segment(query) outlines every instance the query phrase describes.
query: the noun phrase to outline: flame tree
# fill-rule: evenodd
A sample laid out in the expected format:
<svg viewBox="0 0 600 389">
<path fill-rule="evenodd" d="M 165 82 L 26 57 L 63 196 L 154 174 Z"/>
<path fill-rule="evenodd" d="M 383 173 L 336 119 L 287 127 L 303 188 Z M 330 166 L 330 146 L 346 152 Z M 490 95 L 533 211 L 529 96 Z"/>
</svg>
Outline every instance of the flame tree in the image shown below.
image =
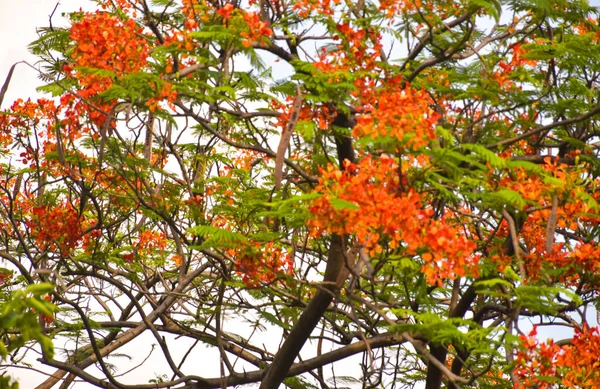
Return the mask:
<svg viewBox="0 0 600 389">
<path fill-rule="evenodd" d="M 68 387 L 80 380 L 104 388 L 224 388 L 251 383 L 262 388 L 331 388 L 341 384 L 358 388 L 561 388 L 599 388 L 600 337 L 593 308 L 598 305 L 600 250 L 598 220 L 600 31 L 597 11 L 584 0 L 248 0 L 96 0 L 96 11 L 68 13 L 66 27 L 44 27 L 29 48 L 38 56 L 45 99 L 16 101 L 0 114 L 0 256 L 5 263 L 0 273 L 0 352 L 5 370 L 15 366 L 52 371 L 37 388 Z M 151 356 L 161 361 L 157 377 L 132 345 L 141 339 L 158 345 Z M 539 327 L 565 328 L 555 341 L 535 336 Z M 120 355 L 130 355 L 138 369 L 128 373 L 112 361 Z M 207 370 L 202 361 L 212 355 L 220 368 Z M 0 93 L 0 102 L 10 83 L 12 69 Z M 354 375 L 336 373 L 351 364 Z M 15 385 L 3 375 L 2 387 Z"/>
</svg>

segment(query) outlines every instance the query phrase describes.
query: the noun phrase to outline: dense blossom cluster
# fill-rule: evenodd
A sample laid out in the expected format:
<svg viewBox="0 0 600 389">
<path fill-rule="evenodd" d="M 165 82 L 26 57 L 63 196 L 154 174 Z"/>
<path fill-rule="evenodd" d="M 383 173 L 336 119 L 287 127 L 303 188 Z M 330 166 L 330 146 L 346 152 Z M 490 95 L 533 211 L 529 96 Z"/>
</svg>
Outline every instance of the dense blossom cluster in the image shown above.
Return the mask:
<svg viewBox="0 0 600 389">
<path fill-rule="evenodd" d="M 134 20 L 130 19 L 121 20 L 115 16 L 105 12 L 86 13 L 81 21 L 73 24 L 71 28 L 71 37 L 75 45 L 72 55 L 72 67 L 87 67 L 106 70 L 113 72 L 118 76 L 138 71 L 146 65 L 149 53 L 149 49 L 146 40 L 142 35 L 142 28 L 137 25 Z M 79 79 L 83 86 L 90 86 L 99 81 L 96 77 L 90 78 L 80 76 Z"/>
<path fill-rule="evenodd" d="M 164 251 L 167 246 L 167 242 L 164 233 L 156 231 L 145 230 L 139 233 L 135 246 L 140 254 L 149 254 L 154 251 L 164 252 Z"/>
<path fill-rule="evenodd" d="M 242 43 L 244 47 L 250 47 L 254 42 L 259 42 L 264 38 L 270 38 L 273 34 L 271 29 L 265 21 L 260 20 L 258 13 L 254 12 L 249 12 L 239 8 L 235 8 L 232 3 L 228 3 L 224 6 L 216 11 L 222 18 L 224 23 L 230 22 L 235 26 L 239 26 L 240 30 L 240 36 L 243 38 Z"/>
<path fill-rule="evenodd" d="M 386 0 L 380 0 L 379 3 L 379 10 L 385 13 L 385 16 L 390 19 L 395 16 L 403 14 L 409 11 L 417 10 L 421 8 L 422 4 L 420 0 L 408 1 Z"/>
<path fill-rule="evenodd" d="M 375 89 L 371 89 L 361 94 L 362 114 L 358 118 L 358 122 L 352 133 L 357 137 L 374 139 L 381 138 L 401 149 L 406 148 L 414 150 L 430 144 L 435 137 L 435 127 L 441 115 L 432 109 L 432 101 L 425 90 L 415 90 L 409 86 L 401 87 L 402 81 L 398 79 L 386 81 L 385 86 Z"/>
<path fill-rule="evenodd" d="M 525 201 L 520 210 L 526 215 L 518 235 L 522 243 L 525 275 L 528 280 L 536 280 L 550 269 L 555 276 L 557 281 L 575 285 L 584 273 L 592 274 L 600 268 L 598 253 L 600 249 L 596 243 L 580 241 L 565 242 L 556 241 L 549 245 L 547 241 L 548 221 L 554 217 L 558 229 L 575 233 L 581 229 L 596 225 L 599 219 L 588 203 L 581 201 L 581 188 L 577 188 L 580 181 L 581 167 L 575 169 L 550 157 L 546 157 L 539 172 L 534 174 L 522 168 L 515 168 L 503 173 L 504 177 L 494 180 L 501 187 L 509 189 L 519 194 Z M 509 225 L 505 220 L 500 226 L 497 236 L 507 238 L 510 233 Z M 556 202 L 556 208 L 553 212 L 553 197 Z M 502 263 L 506 258 L 497 257 Z"/>
<path fill-rule="evenodd" d="M 476 244 L 468 239 L 464 232 L 459 228 L 446 224 L 444 220 L 433 219 L 433 210 L 423 205 L 423 197 L 411 189 L 403 190 L 398 164 L 393 157 L 383 156 L 378 158 L 366 157 L 356 164 L 347 161 L 343 171 L 330 166 L 327 170 L 323 170 L 320 183 L 315 190 L 323 195 L 316 200 L 310 208 L 313 217 L 309 222 L 309 227 L 313 236 L 318 236 L 325 232 L 339 234 L 350 234 L 374 256 L 380 253 L 386 248 L 393 251 L 398 250 L 405 255 L 412 256 L 418 255 L 423 261 L 423 271 L 431 284 L 439 283 L 444 278 L 453 278 L 476 272 L 475 266 L 479 258 L 473 254 Z"/>
<path fill-rule="evenodd" d="M 305 122 L 315 124 L 319 130 L 327 130 L 332 123 L 335 117 L 335 109 L 332 107 L 325 104 L 315 104 L 311 105 L 303 103 L 298 114 L 298 123 Z M 271 107 L 278 112 L 278 114 L 275 126 L 284 130 L 287 126 L 292 115 L 294 97 L 287 97 L 285 102 L 271 101 Z"/>
<path fill-rule="evenodd" d="M 120 78 L 129 74 L 139 72 L 146 68 L 150 53 L 147 39 L 143 34 L 143 28 L 137 25 L 135 21 L 129 18 L 121 19 L 106 12 L 99 12 L 93 13 L 85 13 L 80 20 L 71 26 L 71 38 L 74 43 L 74 49 L 71 55 L 71 62 L 63 67 L 64 71 L 77 79 L 81 87 L 75 98 L 92 99 L 93 103 L 90 108 L 89 102 L 82 107 L 83 102 L 79 101 L 75 104 L 74 110 L 77 115 L 86 112 L 98 126 L 104 125 L 106 114 L 111 109 L 115 102 L 109 102 L 94 98 L 99 94 L 109 89 L 114 83 L 114 78 Z M 163 80 L 159 83 L 151 83 L 151 87 L 156 91 L 156 95 L 148 100 L 147 104 L 152 111 L 156 111 L 159 102 L 165 100 L 172 104 L 178 96 L 168 81 Z M 105 70 L 114 74 L 114 77 L 103 74 L 88 69 Z M 68 93 L 63 99 L 69 97 Z"/>
<path fill-rule="evenodd" d="M 234 269 L 242 278 L 242 282 L 251 287 L 255 287 L 265 283 L 271 283 L 280 276 L 285 275 L 291 275 L 294 268 L 292 258 L 282 247 L 271 242 L 266 243 L 254 242 L 250 242 L 237 249 L 230 249 L 228 253 L 234 258 Z"/>
<path fill-rule="evenodd" d="M 37 244 L 44 249 L 52 251 L 58 250 L 62 255 L 68 255 L 72 250 L 76 248 L 83 236 L 83 232 L 81 219 L 74 207 L 68 202 L 57 204 L 53 206 L 46 205 L 33 207 L 31 211 L 31 217 L 27 221 L 27 225 Z"/>
<path fill-rule="evenodd" d="M 600 363 L 597 358 L 600 353 L 600 333 L 597 327 L 590 328 L 585 324 L 582 329 L 576 329 L 573 338 L 568 344 L 560 346 L 552 340 L 541 342 L 537 339 L 537 330 L 536 326 L 528 335 L 520 335 L 521 347 L 517 353 L 515 374 L 519 377 L 520 381 L 515 389 L 522 389 L 536 387 L 540 389 L 552 389 L 558 384 L 563 385 L 568 388 L 593 389 L 600 389 Z"/>
<path fill-rule="evenodd" d="M 54 136 L 53 126 L 57 108 L 52 100 L 41 98 L 34 102 L 30 100 L 24 101 L 21 99 L 16 100 L 11 106 L 9 111 L 0 116 L 0 146 L 5 147 L 4 151 L 8 151 L 8 147 L 15 139 L 23 137 L 27 135 L 32 131 L 37 130 L 42 137 L 47 138 Z"/>
</svg>

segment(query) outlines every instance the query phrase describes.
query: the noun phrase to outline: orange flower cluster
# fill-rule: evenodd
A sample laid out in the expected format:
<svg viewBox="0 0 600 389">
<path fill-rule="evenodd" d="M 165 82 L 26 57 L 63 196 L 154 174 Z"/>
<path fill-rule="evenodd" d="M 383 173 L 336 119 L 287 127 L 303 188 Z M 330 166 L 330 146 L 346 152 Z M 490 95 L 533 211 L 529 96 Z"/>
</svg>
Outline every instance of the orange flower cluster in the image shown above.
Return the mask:
<svg viewBox="0 0 600 389">
<path fill-rule="evenodd" d="M 272 282 L 281 274 L 292 274 L 294 266 L 290 255 L 280 247 L 275 245 L 271 242 L 265 244 L 258 242 L 254 242 L 243 245 L 244 247 L 229 250 L 228 254 L 234 258 L 234 268 L 238 275 L 242 275 L 242 280 L 247 286 L 252 287 L 258 286 L 262 283 L 268 283 Z"/>
<path fill-rule="evenodd" d="M 10 270 L 3 268 L 4 269 L 0 269 L 0 286 L 4 285 L 7 281 L 13 278 L 13 272 Z"/>
<path fill-rule="evenodd" d="M 537 331 L 536 327 L 526 336 L 521 334 L 520 338 L 522 347 L 517 353 L 516 360 L 515 374 L 519 377 L 520 382 L 516 389 L 522 389 L 534 387 L 541 389 L 552 389 L 559 383 L 569 388 L 594 389 L 600 389 L 600 334 L 597 327 L 590 328 L 585 325 L 582 330 L 576 330 L 573 338 L 569 345 L 559 346 L 551 340 L 540 344 L 536 337 Z"/>
<path fill-rule="evenodd" d="M 337 234 L 352 234 L 359 245 L 364 245 L 372 256 L 382 252 L 384 246 L 392 250 L 400 250 L 404 255 L 419 256 L 424 263 L 422 270 L 431 284 L 440 284 L 443 279 L 476 273 L 477 256 L 473 255 L 476 244 L 468 240 L 460 229 L 448 225 L 445 220 L 432 219 L 433 210 L 423 208 L 421 196 L 413 191 L 403 192 L 400 182 L 398 165 L 392 157 L 382 156 L 377 159 L 369 157 L 362 159 L 359 164 L 346 163 L 345 172 L 330 166 L 328 170 L 323 171 L 320 183 L 315 190 L 324 195 L 315 200 L 309 209 L 313 216 L 308 225 L 312 236 L 318 236 L 325 232 Z"/>
<path fill-rule="evenodd" d="M 244 20 L 248 25 L 248 31 L 242 31 L 241 35 L 244 39 L 242 43 L 246 47 L 250 47 L 254 42 L 258 42 L 263 38 L 270 38 L 273 34 L 271 29 L 266 22 L 261 21 L 259 15 L 255 12 L 246 12 L 243 16 Z"/>
<path fill-rule="evenodd" d="M 588 18 L 586 21 L 582 22 L 574 27 L 577 32 L 581 35 L 585 35 L 589 34 L 591 38 L 594 42 L 600 42 L 600 29 L 598 29 L 598 21 L 592 18 Z"/>
<path fill-rule="evenodd" d="M 140 232 L 136 242 L 134 243 L 132 252 L 122 254 L 122 258 L 125 262 L 130 263 L 137 259 L 146 259 L 149 255 L 157 253 L 162 256 L 166 251 L 168 244 L 165 234 L 161 232 L 149 230 L 145 230 Z M 181 257 L 177 256 L 172 257 L 179 266 L 181 263 Z M 177 257 L 179 257 L 179 263 L 177 263 Z"/>
<path fill-rule="evenodd" d="M 396 0 L 379 0 L 379 10 L 384 12 L 387 18 L 391 18 L 397 15 L 402 15 L 409 11 L 421 9 L 422 5 L 420 0 L 409 1 L 403 0 L 400 1 Z"/>
<path fill-rule="evenodd" d="M 33 207 L 31 211 L 31 216 L 26 222 L 27 227 L 31 230 L 31 235 L 39 246 L 44 250 L 59 250 L 62 255 L 68 255 L 79 243 L 83 236 L 83 232 L 81 220 L 77 212 L 70 203 L 60 203 L 53 206 L 46 205 Z"/>
<path fill-rule="evenodd" d="M 166 101 L 169 106 L 174 110 L 174 104 L 177 99 L 178 94 L 173 88 L 171 82 L 163 81 L 161 86 L 157 87 L 156 90 L 158 90 L 158 94 L 147 101 L 146 105 L 149 107 L 150 111 L 155 112 L 158 108 L 161 101 Z"/>
<path fill-rule="evenodd" d="M 222 17 L 224 21 L 229 19 L 233 17 L 233 14 L 235 10 L 234 4 L 228 3 L 225 6 L 217 10 L 217 13 Z"/>
<path fill-rule="evenodd" d="M 183 259 L 181 255 L 176 254 L 171 257 L 171 259 L 174 263 L 177 266 L 181 266 L 183 263 Z"/>
<path fill-rule="evenodd" d="M 335 25 L 338 32 L 333 38 L 340 41 L 337 49 L 333 50 L 323 48 L 319 55 L 319 60 L 313 64 L 318 71 L 332 75 L 328 82 L 335 83 L 345 81 L 340 78 L 352 73 L 355 80 L 354 83 L 359 90 L 353 93 L 355 97 L 360 95 L 369 89 L 373 89 L 376 84 L 382 70 L 378 63 L 379 55 L 382 49 L 381 41 L 382 37 L 378 29 L 374 28 L 368 28 L 364 29 L 352 27 L 349 23 L 339 23 Z"/>
<path fill-rule="evenodd" d="M 429 144 L 435 137 L 435 127 L 441 115 L 431 108 L 432 101 L 427 93 L 423 90 L 416 90 L 407 85 L 403 89 L 399 84 L 399 80 L 391 80 L 385 88 L 371 89 L 371 93 L 363 93 L 361 100 L 361 110 L 363 114 L 358 117 L 357 124 L 353 130 L 354 137 L 368 137 L 372 139 L 383 138 L 391 138 L 399 142 L 397 148 L 407 147 L 416 150 Z"/>
<path fill-rule="evenodd" d="M 76 43 L 72 56 L 74 66 L 108 70 L 114 72 L 119 76 L 138 71 L 146 65 L 149 49 L 145 39 L 141 36 L 142 28 L 137 26 L 134 20 L 129 19 L 122 21 L 115 16 L 104 12 L 87 13 L 81 21 L 72 25 L 71 30 L 71 38 Z M 82 84 L 89 87 L 97 80 L 86 77 L 78 77 Z"/>
<path fill-rule="evenodd" d="M 184 29 L 187 31 L 193 31 L 199 27 L 199 22 L 208 22 L 214 15 L 215 8 L 209 1 L 203 0 L 182 0 L 181 13 L 185 16 Z"/>
<path fill-rule="evenodd" d="M 345 51 L 353 56 L 357 62 L 362 62 L 367 63 L 371 66 L 366 67 L 367 70 L 372 70 L 375 66 L 374 62 L 365 60 L 373 57 L 373 50 L 377 51 L 383 47 L 380 42 L 381 36 L 373 29 L 354 29 L 347 23 L 340 23 L 335 26 L 339 33 L 338 37 L 343 37 L 343 41 L 348 47 Z M 375 42 L 374 47 L 370 47 L 371 42 Z"/>
<path fill-rule="evenodd" d="M 596 243 L 578 243 L 573 252 L 569 254 L 568 259 L 571 263 L 569 264 L 571 268 L 574 266 L 578 265 L 591 274 L 598 274 L 600 271 L 600 246 Z M 573 277 L 577 277 L 578 273 L 575 270 L 572 275 Z"/>
<path fill-rule="evenodd" d="M 248 171 L 252 168 L 253 164 L 262 159 L 266 162 L 270 161 L 270 157 L 264 157 L 262 153 L 254 150 L 240 150 L 237 154 L 231 157 L 232 164 L 235 168 Z M 228 172 L 227 175 L 229 176 L 231 172 Z"/>
<path fill-rule="evenodd" d="M 500 61 L 498 64 L 501 70 L 495 71 L 491 73 L 491 78 L 496 81 L 501 88 L 508 90 L 517 86 L 515 82 L 511 80 L 512 75 L 511 74 L 514 70 L 522 68 L 525 66 L 536 66 L 538 61 L 523 58 L 523 55 L 527 53 L 520 43 L 516 43 L 511 48 L 512 57 L 510 62 Z"/>
<path fill-rule="evenodd" d="M 135 246 L 139 254 L 149 254 L 153 251 L 157 250 L 162 253 L 167 247 L 167 241 L 164 233 L 155 231 L 148 230 L 144 230 L 139 234 L 137 242 Z"/>
<path fill-rule="evenodd" d="M 546 233 L 551 216 L 556 217 L 556 228 L 577 232 L 581 226 L 597 224 L 600 220 L 586 203 L 581 201 L 578 194 L 582 189 L 579 185 L 581 174 L 579 169 L 559 163 L 555 159 L 547 157 L 542 167 L 546 172 L 551 173 L 548 177 L 519 168 L 512 169 L 508 174 L 498 180 L 500 187 L 507 188 L 516 192 L 523 198 L 530 201 L 523 207 L 530 208 L 533 201 L 537 210 L 528 212 L 527 217 L 519 232 L 519 239 L 526 249 L 523 258 L 527 279 L 535 280 L 548 269 L 561 270 L 555 281 L 570 284 L 576 283 L 583 272 L 597 272 L 600 268 L 600 248 L 591 243 L 573 242 L 568 246 L 563 242 L 553 242 L 551 253 L 547 251 Z M 505 220 L 497 233 L 497 237 L 506 237 L 509 233 L 508 225 Z M 557 205 L 556 214 L 552 215 L 552 196 L 557 196 Z M 497 257 L 503 266 L 506 258 Z"/>
<path fill-rule="evenodd" d="M 83 101 L 73 102 L 77 98 L 92 99 L 112 86 L 113 80 L 109 77 L 92 74 L 86 74 L 80 70 L 74 71 L 73 67 L 84 67 L 105 70 L 115 73 L 119 77 L 138 71 L 146 65 L 149 53 L 149 49 L 145 39 L 141 36 L 142 28 L 137 26 L 134 20 L 130 19 L 123 21 L 111 14 L 98 11 L 94 13 L 86 13 L 81 20 L 71 26 L 71 38 L 75 44 L 72 55 L 72 62 L 62 68 L 65 73 L 76 78 L 82 88 L 76 96 L 67 93 L 61 97 L 61 104 L 70 105 L 67 114 L 71 116 L 80 117 L 87 113 L 92 121 L 98 126 L 103 126 L 106 117 L 105 113 L 109 112 L 113 104 L 94 100 L 94 107 Z"/>
<path fill-rule="evenodd" d="M 342 1 L 340 0 L 300 0 L 294 2 L 292 9 L 297 12 L 300 18 L 307 18 L 314 12 L 320 15 L 333 15 L 333 11 L 332 2 L 337 5 Z"/>
<path fill-rule="evenodd" d="M 319 129 L 324 130 L 329 128 L 335 117 L 335 109 L 329 105 L 317 104 L 314 107 L 303 103 L 298 116 L 298 122 L 308 121 L 316 123 Z M 275 100 L 270 101 L 272 109 L 279 112 L 275 126 L 280 128 L 285 129 L 292 114 L 293 103 L 294 97 L 288 96 L 285 101 L 285 103 L 281 103 Z"/>
<path fill-rule="evenodd" d="M 174 28 L 169 31 L 165 31 L 164 38 L 164 46 L 171 46 L 186 52 L 181 53 L 179 59 L 179 70 L 181 71 L 186 67 L 196 64 L 195 56 L 200 44 L 191 34 L 191 32 L 197 31 L 200 26 L 215 19 L 216 14 L 216 10 L 211 2 L 204 0 L 182 0 L 180 11 L 184 19 L 183 28 Z M 172 58 L 167 61 L 166 72 L 173 73 L 173 62 Z M 190 73 L 187 77 L 193 77 Z"/>
<path fill-rule="evenodd" d="M 104 11 L 112 7 L 126 13 L 136 18 L 137 14 L 134 6 L 139 3 L 139 0 L 103 0 L 98 2 L 100 6 Z"/>
<path fill-rule="evenodd" d="M 527 253 L 523 254 L 524 265 L 528 279 L 534 280 L 539 278 L 540 274 L 545 274 L 544 270 L 551 269 L 560 270 L 560 274 L 556 281 L 569 284 L 577 283 L 582 273 L 587 272 L 594 273 L 600 270 L 600 248 L 597 244 L 576 242 L 573 248 L 568 250 L 564 242 L 554 242 L 551 253 L 546 250 L 546 230 L 551 211 L 548 208 L 530 213 L 520 232 L 519 237 L 527 249 Z M 589 210 L 580 202 L 563 204 L 557 208 L 557 227 L 567 230 L 577 231 L 581 221 L 579 215 Z"/>
<path fill-rule="evenodd" d="M 540 176 L 533 174 L 522 168 L 516 168 L 512 170 L 511 174 L 506 175 L 500 179 L 498 186 L 512 190 L 520 194 L 523 199 L 528 200 L 535 201 L 546 198 L 545 193 L 542 196 L 542 192 L 547 190 L 547 187 Z"/>
<path fill-rule="evenodd" d="M 90 109 L 86 103 L 77 100 L 74 95 L 68 93 L 60 98 L 60 106 L 51 100 L 41 98 L 34 102 L 30 101 L 17 100 L 5 115 L 0 115 L 0 151 L 9 152 L 8 148 L 3 150 L 2 146 L 6 147 L 15 142 L 22 145 L 30 143 L 26 138 L 35 132 L 37 137 L 36 148 L 31 144 L 20 149 L 19 162 L 32 168 L 36 168 L 36 163 L 40 162 L 40 167 L 50 176 L 56 177 L 62 175 L 80 174 L 84 167 L 80 165 L 75 171 L 69 161 L 73 157 L 81 161 L 90 159 L 76 147 L 71 147 L 76 139 L 89 130 L 84 123 L 85 112 L 90 111 L 89 118 L 96 118 L 102 113 Z M 57 133 L 61 138 L 62 149 L 59 153 Z M 61 151 L 64 158 L 62 162 L 57 156 Z M 85 169 L 96 170 L 92 165 L 87 165 Z"/>
<path fill-rule="evenodd" d="M 72 63 L 64 66 L 63 70 L 77 79 L 82 89 L 78 91 L 77 96 L 66 94 L 60 100 L 78 98 L 89 99 L 93 102 L 93 106 L 86 102 L 80 102 L 74 105 L 72 111 L 77 117 L 86 112 L 97 126 L 103 126 L 106 117 L 105 113 L 109 112 L 114 102 L 97 101 L 94 97 L 110 88 L 114 81 L 111 77 L 94 74 L 87 74 L 81 70 L 74 71 L 73 67 L 82 67 L 105 70 L 112 72 L 118 77 L 141 71 L 147 64 L 149 53 L 149 47 L 143 34 L 143 28 L 137 25 L 133 19 L 121 19 L 106 12 L 86 13 L 80 21 L 72 25 L 70 35 L 75 44 L 72 56 Z M 151 110 L 156 111 L 159 101 L 166 100 L 172 104 L 176 99 L 177 95 L 170 83 L 165 81 L 155 87 L 158 93 L 146 103 Z M 70 103 L 66 100 L 63 104 Z"/>
<path fill-rule="evenodd" d="M 97 248 L 102 237 L 102 231 L 98 229 L 91 231 L 83 236 L 82 247 L 86 254 L 91 254 Z M 86 220 L 84 227 L 90 227 L 96 224 L 96 221 L 92 220 Z"/>
<path fill-rule="evenodd" d="M 223 19 L 223 24 L 230 20 L 235 23 L 233 25 L 239 24 L 241 19 L 243 27 L 240 32 L 241 37 L 244 38 L 242 42 L 244 47 L 250 47 L 253 43 L 258 42 L 262 39 L 271 37 L 273 32 L 266 22 L 261 21 L 257 12 L 250 12 L 234 7 L 232 3 L 228 3 L 224 6 L 216 11 Z"/>
<path fill-rule="evenodd" d="M 53 120 L 49 122 L 45 119 L 53 118 L 57 111 L 57 109 L 53 101 L 43 98 L 33 102 L 30 100 L 24 101 L 21 99 L 16 100 L 10 108 L 10 111 L 5 114 L 0 115 L 0 147 L 7 147 L 16 139 L 24 136 L 35 128 L 37 129 L 41 137 L 47 137 L 54 132 L 50 129 L 54 124 Z M 36 127 L 42 123 L 42 128 L 36 128 Z M 6 149 L 1 151 L 9 151 Z"/>
<path fill-rule="evenodd" d="M 53 321 L 54 323 L 54 315 L 51 315 L 41 314 L 40 317 L 46 324 L 51 324 Z M 42 298 L 45 300 L 50 302 L 52 299 L 53 298 L 49 295 L 46 295 Z"/>
</svg>

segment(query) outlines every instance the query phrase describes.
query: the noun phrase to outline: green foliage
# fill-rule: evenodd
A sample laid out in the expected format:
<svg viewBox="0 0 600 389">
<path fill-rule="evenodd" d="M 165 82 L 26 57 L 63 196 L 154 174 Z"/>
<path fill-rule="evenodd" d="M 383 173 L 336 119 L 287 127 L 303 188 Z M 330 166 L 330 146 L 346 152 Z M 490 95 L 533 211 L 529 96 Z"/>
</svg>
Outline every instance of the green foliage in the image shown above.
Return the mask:
<svg viewBox="0 0 600 389">
<path fill-rule="evenodd" d="M 31 341 L 35 341 L 40 344 L 46 358 L 52 359 L 54 354 L 54 348 L 51 340 L 44 332 L 40 326 L 40 315 L 52 316 L 56 306 L 43 297 L 54 291 L 54 285 L 46 283 L 40 283 L 38 284 L 31 284 L 24 289 L 20 289 L 12 293 L 0 306 L 0 329 L 4 330 L 4 334 L 0 342 L 0 357 L 5 360 L 10 353 Z"/>
<path fill-rule="evenodd" d="M 499 20 L 502 9 L 501 1 L 495 0 L 488 0 L 490 1 L 482 0 L 469 0 L 470 5 L 475 9 L 482 8 L 487 14 L 491 16 L 497 21 Z"/>
<path fill-rule="evenodd" d="M 293 389 L 317 389 L 318 387 L 305 380 L 300 377 L 290 377 L 286 379 L 285 378 L 284 383 L 288 388 Z"/>
<path fill-rule="evenodd" d="M 236 247 L 241 243 L 246 242 L 247 238 L 242 234 L 225 229 L 202 224 L 201 226 L 195 226 L 188 229 L 188 232 L 192 234 L 203 238 L 203 242 L 201 247 L 211 247 L 215 248 L 220 247 Z"/>
<path fill-rule="evenodd" d="M 349 209 L 350 210 L 360 210 L 360 206 L 357 205 L 353 203 L 342 199 L 336 198 L 328 198 L 329 203 L 331 204 L 334 209 L 339 210 Z"/>
<path fill-rule="evenodd" d="M 480 355 L 485 354 L 489 355 L 495 353 L 493 345 L 497 330 L 490 328 L 483 328 L 473 321 L 460 318 L 442 319 L 436 312 L 417 314 L 408 310 L 398 310 L 394 312 L 398 317 L 414 317 L 415 323 L 401 323 L 391 326 L 391 329 L 399 333 L 408 332 L 415 336 L 422 337 L 428 340 L 432 345 L 448 347 L 450 345 L 462 350 L 467 350 L 474 354 Z"/>
<path fill-rule="evenodd" d="M 484 146 L 477 144 L 462 144 L 461 148 L 472 152 L 489 164 L 493 167 L 499 169 L 505 168 L 507 164 L 505 159 L 501 158 L 495 153 L 488 149 Z"/>
</svg>

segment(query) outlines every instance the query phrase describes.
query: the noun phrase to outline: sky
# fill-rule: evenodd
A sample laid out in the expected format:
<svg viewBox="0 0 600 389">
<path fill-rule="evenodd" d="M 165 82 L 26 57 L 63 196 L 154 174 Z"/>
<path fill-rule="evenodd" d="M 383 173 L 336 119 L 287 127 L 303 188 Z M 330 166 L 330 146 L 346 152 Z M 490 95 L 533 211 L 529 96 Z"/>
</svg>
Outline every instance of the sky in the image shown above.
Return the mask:
<svg viewBox="0 0 600 389">
<path fill-rule="evenodd" d="M 53 0 L 0 0 L 0 35 L 2 39 L 0 43 L 0 85 L 3 85 L 10 68 L 15 62 L 24 61 L 35 67 L 36 58 L 28 52 L 27 47 L 29 43 L 37 39 L 36 27 L 49 25 L 49 17 L 57 3 Z M 35 98 L 40 96 L 34 89 L 41 84 L 35 70 L 23 63 L 17 65 L 11 82 L 0 109 L 7 109 L 18 98 Z M 61 12 L 73 11 L 90 4 L 85 0 L 61 0 L 52 20 L 54 25 L 64 24 Z M 17 374 L 23 388 L 33 387 L 43 381 L 43 376 L 22 372 Z M 141 340 L 133 342 L 132 346 L 139 350 L 143 358 L 150 349 L 151 342 Z M 202 364 L 209 369 L 213 369 L 210 362 L 216 360 L 207 353 Z M 81 389 L 93 387 L 77 383 L 76 388 Z M 600 6 L 600 0 L 591 0 L 591 5 Z M 557 334 L 547 333 L 548 336 Z M 216 375 L 207 373 L 211 377 Z M 594 319 L 590 318 L 593 324 Z"/>
<path fill-rule="evenodd" d="M 28 43 L 34 41 L 37 37 L 35 27 L 48 25 L 48 16 L 56 4 L 50 0 L 26 0 L 20 1 L 0 0 L 0 32 L 3 38 L 0 44 L 0 79 L 3 85 L 7 74 L 13 63 L 24 60 L 33 64 L 36 58 L 28 52 L 27 47 Z M 12 78 L 12 84 L 5 97 L 1 108 L 7 109 L 17 97 L 29 97 L 39 84 L 35 71 L 24 64 L 20 64 L 16 68 Z M 76 0 L 65 0 L 64 2 L 71 2 L 75 6 Z"/>
</svg>

